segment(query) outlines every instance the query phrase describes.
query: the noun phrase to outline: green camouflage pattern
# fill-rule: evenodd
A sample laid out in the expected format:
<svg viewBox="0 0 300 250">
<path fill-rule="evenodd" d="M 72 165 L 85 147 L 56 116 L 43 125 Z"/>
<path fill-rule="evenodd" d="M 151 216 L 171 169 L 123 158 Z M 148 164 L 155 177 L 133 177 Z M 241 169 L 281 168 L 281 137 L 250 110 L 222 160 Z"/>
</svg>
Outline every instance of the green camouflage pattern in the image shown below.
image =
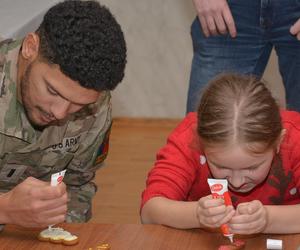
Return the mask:
<svg viewBox="0 0 300 250">
<path fill-rule="evenodd" d="M 67 222 L 84 222 L 90 219 L 91 215 L 92 199 L 97 189 L 95 184 L 92 181 L 98 168 L 103 164 L 94 164 L 97 157 L 97 151 L 110 129 L 111 125 L 111 97 L 109 91 L 103 92 L 96 104 L 90 105 L 70 117 L 67 121 L 61 122 L 61 124 L 48 126 L 42 131 L 35 130 L 31 125 L 26 116 L 22 106 L 17 99 L 16 93 L 17 65 L 18 54 L 21 45 L 21 41 L 0 41 L 0 164 L 0 192 L 6 192 L 10 190 L 29 176 L 32 176 L 44 181 L 50 181 L 51 174 L 67 169 L 64 180 L 67 186 L 69 199 L 68 204 Z"/>
</svg>

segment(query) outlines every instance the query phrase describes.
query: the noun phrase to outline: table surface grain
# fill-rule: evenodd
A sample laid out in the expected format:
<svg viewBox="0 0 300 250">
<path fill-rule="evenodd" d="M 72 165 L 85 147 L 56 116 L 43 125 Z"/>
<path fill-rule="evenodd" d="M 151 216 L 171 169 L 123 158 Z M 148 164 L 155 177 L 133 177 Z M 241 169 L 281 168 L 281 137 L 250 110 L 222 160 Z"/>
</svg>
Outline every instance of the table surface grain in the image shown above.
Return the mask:
<svg viewBox="0 0 300 250">
<path fill-rule="evenodd" d="M 197 229 L 189 230 L 179 230 L 159 225 L 123 224 L 104 224 L 84 223 L 82 224 L 66 224 L 58 225 L 73 234 L 79 236 L 79 243 L 74 246 L 65 246 L 60 244 L 56 244 L 48 242 L 41 242 L 36 238 L 41 229 L 26 229 L 11 225 L 6 225 L 5 229 L 0 234 L 0 249 L 7 250 L 13 249 L 24 250 L 37 250 L 76 249 L 97 250 L 97 246 L 107 242 L 113 250 L 145 250 L 149 249 L 158 250 L 193 250 L 210 250 L 217 249 L 222 244 L 227 244 L 228 240 L 223 237 L 220 233 L 210 232 Z M 266 239 L 269 238 L 283 240 L 283 250 L 296 250 L 300 245 L 300 234 L 286 235 L 266 235 L 260 234 L 243 237 L 246 242 L 246 250 L 252 249 L 259 250 L 266 250 Z"/>
</svg>

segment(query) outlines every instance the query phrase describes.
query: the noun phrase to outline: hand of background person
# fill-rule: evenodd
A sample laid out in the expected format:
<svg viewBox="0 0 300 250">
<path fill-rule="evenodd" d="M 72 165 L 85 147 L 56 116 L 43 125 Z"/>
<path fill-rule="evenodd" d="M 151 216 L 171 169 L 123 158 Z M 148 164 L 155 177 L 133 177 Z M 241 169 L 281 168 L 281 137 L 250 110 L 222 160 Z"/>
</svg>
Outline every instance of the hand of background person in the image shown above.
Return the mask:
<svg viewBox="0 0 300 250">
<path fill-rule="evenodd" d="M 300 18 L 295 22 L 297 23 L 295 23 L 291 26 L 290 31 L 291 34 L 296 36 L 299 41 L 300 39 Z"/>
<path fill-rule="evenodd" d="M 253 201 L 244 203 L 241 203 L 237 206 L 236 213 L 231 220 L 229 224 L 231 232 L 237 234 L 253 234 L 263 232 L 263 231 L 267 225 L 268 220 L 267 219 L 267 211 L 264 206 L 260 201 L 256 200 Z"/>
<path fill-rule="evenodd" d="M 236 33 L 237 33 L 234 20 L 226 0 L 193 0 L 204 35 L 208 37 L 211 35 L 226 34 L 228 31 L 231 37 L 236 37 Z"/>
<path fill-rule="evenodd" d="M 203 197 L 199 199 L 197 209 L 196 211 L 198 220 L 201 226 L 206 227 L 213 228 L 217 228 L 226 223 L 232 218 L 235 213 L 233 206 L 225 206 L 224 201 L 223 199 L 213 199 L 211 194 L 210 196 Z"/>
<path fill-rule="evenodd" d="M 7 219 L 6 223 L 19 225 L 26 227 L 45 227 L 49 225 L 60 223 L 64 221 L 67 210 L 67 196 L 66 185 L 62 183 L 55 187 L 50 186 L 50 183 L 38 180 L 32 177 L 29 177 L 7 193 L 3 194 L 6 206 L 5 213 Z"/>
</svg>

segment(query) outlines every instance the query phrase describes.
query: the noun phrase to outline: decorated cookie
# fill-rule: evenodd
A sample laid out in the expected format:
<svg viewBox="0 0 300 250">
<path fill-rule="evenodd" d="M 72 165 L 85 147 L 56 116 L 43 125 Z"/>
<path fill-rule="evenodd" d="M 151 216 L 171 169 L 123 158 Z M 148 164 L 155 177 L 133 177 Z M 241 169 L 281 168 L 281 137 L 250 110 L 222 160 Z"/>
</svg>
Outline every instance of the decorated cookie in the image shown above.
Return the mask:
<svg viewBox="0 0 300 250">
<path fill-rule="evenodd" d="M 72 245 L 77 244 L 79 240 L 77 236 L 73 235 L 69 232 L 64 230 L 64 229 L 58 227 L 56 228 L 48 228 L 44 230 L 39 233 L 38 238 L 41 241 L 48 241 L 54 243 L 61 243 L 65 245 Z"/>
<path fill-rule="evenodd" d="M 222 245 L 217 249 L 220 250 L 240 250 L 244 249 L 245 245 L 245 241 L 241 240 L 234 240 L 234 242 L 232 244 L 228 245 Z"/>
</svg>

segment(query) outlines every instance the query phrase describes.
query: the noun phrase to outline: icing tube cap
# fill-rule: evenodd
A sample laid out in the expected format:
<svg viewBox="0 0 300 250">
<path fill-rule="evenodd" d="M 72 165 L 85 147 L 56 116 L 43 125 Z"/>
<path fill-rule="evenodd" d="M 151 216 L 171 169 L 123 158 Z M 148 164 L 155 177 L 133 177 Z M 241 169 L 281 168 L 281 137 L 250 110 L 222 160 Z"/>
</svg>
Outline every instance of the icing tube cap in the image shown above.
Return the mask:
<svg viewBox="0 0 300 250">
<path fill-rule="evenodd" d="M 267 244 L 266 242 L 267 248 L 268 249 L 281 250 L 282 248 L 282 240 L 268 239 L 267 240 Z"/>
</svg>

